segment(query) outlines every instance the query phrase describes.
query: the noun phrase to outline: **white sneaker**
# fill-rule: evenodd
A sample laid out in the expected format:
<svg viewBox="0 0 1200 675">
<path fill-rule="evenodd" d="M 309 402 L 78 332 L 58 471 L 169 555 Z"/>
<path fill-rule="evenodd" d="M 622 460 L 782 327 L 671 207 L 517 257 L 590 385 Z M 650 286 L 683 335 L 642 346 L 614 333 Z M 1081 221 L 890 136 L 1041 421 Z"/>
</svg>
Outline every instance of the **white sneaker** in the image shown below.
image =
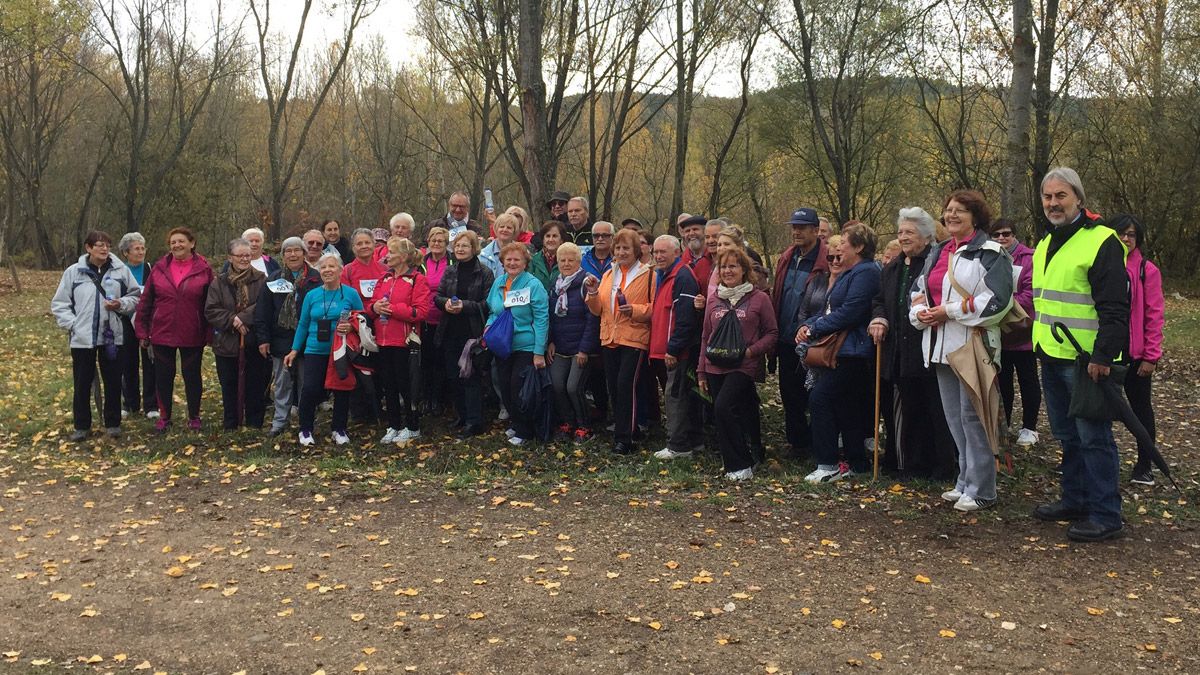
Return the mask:
<svg viewBox="0 0 1200 675">
<path fill-rule="evenodd" d="M 506 438 L 510 438 L 510 439 L 516 436 L 516 432 L 514 428 L 509 428 L 505 430 L 505 434 Z"/>
<path fill-rule="evenodd" d="M 692 451 L 686 451 L 680 452 L 674 451 L 668 448 L 664 448 L 654 453 L 654 457 L 655 457 L 661 460 L 669 460 L 679 458 L 684 458 L 692 456 Z"/>
<path fill-rule="evenodd" d="M 738 471 L 728 472 L 723 476 L 728 480 L 740 482 L 749 480 L 753 478 L 753 468 L 746 468 Z"/>
<path fill-rule="evenodd" d="M 840 480 L 846 475 L 839 468 L 831 469 L 822 469 L 818 467 L 817 469 L 805 477 L 805 481 L 812 484 L 818 484 Z"/>
<path fill-rule="evenodd" d="M 350 440 L 347 434 L 343 433 L 345 432 L 334 431 L 331 437 L 333 441 L 336 445 L 343 445 L 348 444 Z"/>
<path fill-rule="evenodd" d="M 613 424 L 609 424 L 606 428 L 606 430 L 611 432 L 615 431 L 615 423 L 611 423 Z"/>
<path fill-rule="evenodd" d="M 121 409 L 121 417 L 122 419 L 126 419 L 129 415 L 129 411 L 125 409 Z"/>
<path fill-rule="evenodd" d="M 151 410 L 146 413 L 146 419 L 156 420 L 160 418 L 160 414 L 158 410 Z"/>
<path fill-rule="evenodd" d="M 959 490 L 955 489 L 951 489 L 941 494 L 943 500 L 954 503 L 958 501 L 963 495 Z"/>
<path fill-rule="evenodd" d="M 311 446 L 315 444 L 315 440 L 310 432 L 303 432 L 303 431 L 299 433 L 299 442 L 301 446 Z"/>
<path fill-rule="evenodd" d="M 965 512 L 970 512 L 989 507 L 994 503 L 994 500 L 989 500 L 973 498 L 967 495 L 962 495 L 958 501 L 954 505 L 954 509 Z"/>
<path fill-rule="evenodd" d="M 525 440 L 513 434 L 508 440 L 509 444 L 516 446 L 521 446 L 525 444 Z"/>
<path fill-rule="evenodd" d="M 1020 446 L 1025 447 L 1031 446 L 1037 443 L 1039 439 L 1039 435 L 1036 431 L 1024 428 L 1022 428 L 1019 432 L 1016 443 Z"/>
<path fill-rule="evenodd" d="M 395 439 L 395 442 L 400 443 L 406 443 L 418 438 L 422 435 L 419 430 L 412 430 L 405 428 L 400 431 Z"/>
<path fill-rule="evenodd" d="M 387 431 L 380 441 L 381 444 L 393 443 L 397 441 L 401 433 L 402 432 L 393 428 L 389 427 Z"/>
<path fill-rule="evenodd" d="M 500 421 L 505 421 L 510 419 L 510 415 L 506 408 L 502 405 L 500 408 L 499 413 L 497 419 Z"/>
</svg>

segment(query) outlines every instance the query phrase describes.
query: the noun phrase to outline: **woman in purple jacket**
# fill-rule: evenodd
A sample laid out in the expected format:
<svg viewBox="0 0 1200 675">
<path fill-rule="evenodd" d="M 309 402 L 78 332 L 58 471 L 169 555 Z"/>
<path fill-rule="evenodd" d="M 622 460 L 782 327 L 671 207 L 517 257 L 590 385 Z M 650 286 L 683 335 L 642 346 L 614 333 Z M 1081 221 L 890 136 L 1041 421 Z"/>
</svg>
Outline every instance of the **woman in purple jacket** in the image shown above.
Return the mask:
<svg viewBox="0 0 1200 675">
<path fill-rule="evenodd" d="M 1020 326 L 1010 326 L 1008 332 L 1001 333 L 1001 369 L 998 382 L 1003 401 L 1006 424 L 1011 425 L 1014 398 L 1013 375 L 1015 371 L 1022 399 L 1022 422 L 1016 441 L 1019 446 L 1028 447 L 1036 443 L 1039 439 L 1036 429 L 1041 400 L 1041 387 L 1039 381 L 1036 360 L 1032 346 L 1032 320 Z M 1034 251 L 1016 238 L 1012 221 L 1005 219 L 997 219 L 990 228 L 990 237 L 1009 252 L 1014 270 L 1014 301 L 1024 308 L 1029 317 L 1034 317 L 1032 282 Z"/>
<path fill-rule="evenodd" d="M 761 429 L 751 428 L 759 422 L 759 417 L 753 409 L 758 400 L 755 388 L 756 378 L 761 375 L 762 356 L 774 350 L 778 337 L 778 328 L 775 310 L 767 294 L 755 288 L 752 282 L 754 266 L 748 255 L 740 249 L 729 249 L 718 254 L 715 262 L 719 280 L 714 299 L 706 304 L 702 328 L 697 377 L 701 390 L 712 395 L 718 440 L 725 467 L 725 478 L 736 482 L 752 479 L 755 460 L 747 441 L 761 436 Z M 739 321 L 746 347 L 740 363 L 735 366 L 722 366 L 711 362 L 706 354 L 712 334 L 724 317 L 734 311 Z"/>
<path fill-rule="evenodd" d="M 1130 283 L 1130 298 L 1131 302 L 1129 354 L 1132 361 L 1123 387 L 1133 410 L 1153 439 L 1156 435 L 1155 418 L 1151 400 L 1151 380 L 1157 363 L 1162 357 L 1164 317 L 1164 301 L 1161 272 L 1158 267 L 1144 257 L 1142 248 L 1145 238 L 1145 229 L 1141 221 L 1131 215 L 1119 214 L 1110 219 L 1109 224 L 1117 233 L 1129 251 L 1126 268 Z M 1154 485 L 1149 449 L 1139 442 L 1137 460 L 1131 476 L 1131 482 L 1147 485 Z"/>
<path fill-rule="evenodd" d="M 156 422 L 156 431 L 162 433 L 169 430 L 173 405 L 172 399 L 178 352 L 187 402 L 189 428 L 197 431 L 201 428 L 200 405 L 202 391 L 201 366 L 203 351 L 209 340 L 209 328 L 204 312 L 208 289 L 215 276 L 207 260 L 195 252 L 195 236 L 187 227 L 176 227 L 168 233 L 167 242 L 169 253 L 153 265 L 146 281 L 135 318 L 137 334 L 143 348 L 151 348 L 155 367 L 155 387 L 160 415 Z"/>
</svg>

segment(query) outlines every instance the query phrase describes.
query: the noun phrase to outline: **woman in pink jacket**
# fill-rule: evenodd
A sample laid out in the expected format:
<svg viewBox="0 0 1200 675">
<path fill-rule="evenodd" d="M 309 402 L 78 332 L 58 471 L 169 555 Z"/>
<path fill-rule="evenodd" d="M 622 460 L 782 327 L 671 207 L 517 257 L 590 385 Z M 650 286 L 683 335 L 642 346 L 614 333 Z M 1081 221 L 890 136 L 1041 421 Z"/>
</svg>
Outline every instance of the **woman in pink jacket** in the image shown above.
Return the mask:
<svg viewBox="0 0 1200 675">
<path fill-rule="evenodd" d="M 1110 219 L 1109 223 L 1129 250 L 1126 268 L 1130 283 L 1130 336 L 1129 347 L 1130 367 L 1124 384 L 1125 392 L 1134 411 L 1153 439 L 1156 435 L 1154 414 L 1151 399 L 1151 388 L 1152 375 L 1162 355 L 1164 316 L 1164 301 L 1161 272 L 1158 267 L 1145 258 L 1141 247 L 1145 240 L 1145 227 L 1135 216 L 1120 214 Z M 1154 485 L 1149 449 L 1139 443 L 1137 460 L 1131 476 L 1131 482 L 1147 485 Z"/>
<path fill-rule="evenodd" d="M 1041 386 L 1039 382 L 1037 366 L 1032 344 L 1032 320 L 1019 325 L 1009 326 L 1007 332 L 1001 333 L 1001 368 L 998 381 L 1003 403 L 1006 423 L 1011 424 L 1015 393 L 1013 382 L 1014 372 L 1020 389 L 1022 404 L 1022 418 L 1016 443 L 1024 448 L 1038 443 L 1037 422 L 1041 401 Z M 998 219 L 991 225 L 990 232 L 992 239 L 1009 252 L 1017 278 L 1014 284 L 1014 302 L 1022 306 L 1030 317 L 1034 316 L 1032 281 L 1034 251 L 1016 238 L 1012 220 Z"/>
</svg>

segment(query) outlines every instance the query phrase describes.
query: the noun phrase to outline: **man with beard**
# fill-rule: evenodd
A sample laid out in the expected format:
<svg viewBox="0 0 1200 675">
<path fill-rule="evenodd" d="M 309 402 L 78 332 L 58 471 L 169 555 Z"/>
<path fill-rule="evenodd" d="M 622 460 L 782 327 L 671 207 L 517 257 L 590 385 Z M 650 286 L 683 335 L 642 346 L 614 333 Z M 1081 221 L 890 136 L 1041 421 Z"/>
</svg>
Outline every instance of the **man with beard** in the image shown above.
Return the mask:
<svg viewBox="0 0 1200 675">
<path fill-rule="evenodd" d="M 780 256 L 776 269 L 773 297 L 780 329 L 777 353 L 779 361 L 778 366 L 779 387 L 785 415 L 785 433 L 793 458 L 804 458 L 811 447 L 811 431 L 808 419 L 808 391 L 805 386 L 805 372 L 799 368 L 800 360 L 795 350 L 795 336 L 800 326 L 800 309 L 810 281 L 817 278 L 811 273 L 818 268 L 827 269 L 825 242 L 818 237 L 819 220 L 813 208 L 800 208 L 793 212 L 787 223 L 792 229 L 792 245 Z"/>
<path fill-rule="evenodd" d="M 1119 477 L 1119 457 L 1110 422 L 1075 417 L 1069 412 L 1076 373 L 1073 363 L 1078 355 L 1069 341 L 1055 341 L 1050 326 L 1060 322 L 1069 328 L 1083 350 L 1090 354 L 1085 376 L 1098 383 L 1110 376 L 1110 366 L 1128 348 L 1130 307 L 1125 262 L 1126 250 L 1115 231 L 1099 222 L 1099 217 L 1082 208 L 1086 196 L 1076 170 L 1060 166 L 1047 172 L 1041 183 L 1042 207 L 1049 225 L 1047 235 L 1038 243 L 1033 260 L 1033 290 L 1036 319 L 1033 328 L 1034 351 L 1040 357 L 1046 410 L 1054 436 L 1062 445 L 1061 500 L 1036 507 L 1033 517 L 1046 521 L 1073 521 L 1066 534 L 1070 540 L 1086 542 L 1100 541 L 1120 536 L 1123 531 Z"/>
<path fill-rule="evenodd" d="M 707 249 L 705 241 L 705 226 L 708 221 L 703 215 L 694 215 L 683 213 L 677 217 L 677 227 L 683 248 L 682 260 L 691 270 L 701 292 L 701 297 L 705 297 L 707 293 L 707 285 L 712 272 L 712 257 Z"/>
</svg>

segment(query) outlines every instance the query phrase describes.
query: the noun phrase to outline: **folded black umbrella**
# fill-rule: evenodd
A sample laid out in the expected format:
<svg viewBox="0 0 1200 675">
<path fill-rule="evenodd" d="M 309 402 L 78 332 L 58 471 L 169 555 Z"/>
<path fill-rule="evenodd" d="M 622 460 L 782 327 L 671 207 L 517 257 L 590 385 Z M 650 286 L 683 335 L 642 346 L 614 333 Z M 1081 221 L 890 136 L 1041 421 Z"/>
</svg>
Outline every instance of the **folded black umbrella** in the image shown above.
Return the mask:
<svg viewBox="0 0 1200 675">
<path fill-rule="evenodd" d="M 1147 448 L 1150 459 L 1177 491 L 1182 492 L 1171 475 L 1170 468 L 1161 454 L 1154 439 L 1139 419 L 1126 398 L 1121 384 L 1124 380 L 1128 370 L 1126 366 L 1114 365 L 1110 367 L 1110 374 L 1099 382 L 1093 381 L 1088 374 L 1087 367 L 1090 362 L 1090 354 L 1083 349 L 1069 329 L 1062 322 L 1055 322 L 1051 327 L 1052 335 L 1057 342 L 1069 341 L 1077 353 L 1074 368 L 1074 382 L 1069 411 L 1072 416 L 1099 421 L 1119 421 L 1123 423 L 1141 447 Z"/>
</svg>

